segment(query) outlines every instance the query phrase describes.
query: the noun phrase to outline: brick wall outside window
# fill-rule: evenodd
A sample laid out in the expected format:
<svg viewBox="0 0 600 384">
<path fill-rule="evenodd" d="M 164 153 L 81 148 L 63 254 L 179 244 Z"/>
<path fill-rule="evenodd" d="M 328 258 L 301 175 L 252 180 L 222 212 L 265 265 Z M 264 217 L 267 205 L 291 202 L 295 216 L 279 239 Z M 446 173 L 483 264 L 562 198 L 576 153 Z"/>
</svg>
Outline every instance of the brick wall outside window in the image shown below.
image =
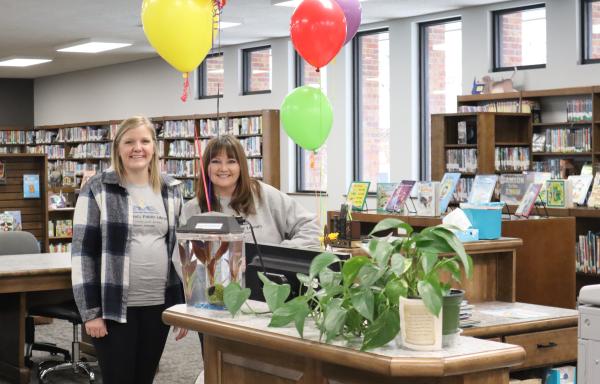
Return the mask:
<svg viewBox="0 0 600 384">
<path fill-rule="evenodd" d="M 205 60 L 206 70 L 206 94 L 203 96 L 213 96 L 219 94 L 223 95 L 224 80 L 224 76 L 223 55 L 218 55 L 220 56 L 209 57 Z"/>
<path fill-rule="evenodd" d="M 591 39 L 590 38 L 591 46 L 591 50 L 589 59 L 600 59 L 600 2 L 595 2 L 590 4 L 591 18 L 591 23 L 590 27 Z M 595 30 L 593 29 L 596 25 Z"/>
<path fill-rule="evenodd" d="M 267 91 L 271 90 L 271 48 L 266 48 L 268 49 L 254 51 L 249 53 L 250 69 L 248 87 L 247 91 L 251 92 L 260 91 Z"/>
</svg>

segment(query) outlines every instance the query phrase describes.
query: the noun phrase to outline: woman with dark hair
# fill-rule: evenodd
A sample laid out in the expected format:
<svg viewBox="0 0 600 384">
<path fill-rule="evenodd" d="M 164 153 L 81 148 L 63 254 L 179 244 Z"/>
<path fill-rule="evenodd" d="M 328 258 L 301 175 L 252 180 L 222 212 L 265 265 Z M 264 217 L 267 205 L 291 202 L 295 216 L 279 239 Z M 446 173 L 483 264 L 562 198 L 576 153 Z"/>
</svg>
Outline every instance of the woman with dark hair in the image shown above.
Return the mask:
<svg viewBox="0 0 600 384">
<path fill-rule="evenodd" d="M 258 242 L 302 247 L 311 246 L 318 247 L 320 231 L 315 215 L 310 213 L 292 198 L 273 187 L 250 177 L 244 148 L 234 136 L 223 135 L 210 140 L 203 154 L 204 172 L 207 179 L 206 191 L 208 191 L 212 211 L 242 216 L 253 226 Z M 182 223 L 192 216 L 208 211 L 204 183 L 200 177 L 196 186 L 196 198 L 187 202 L 184 206 L 181 218 Z"/>
<path fill-rule="evenodd" d="M 72 249 L 72 282 L 74 296 L 87 334 L 92 337 L 104 383 L 152 384 L 170 328 L 162 322 L 161 315 L 165 308 L 183 301 L 182 285 L 171 263 L 176 241 L 175 234 L 182 203 L 178 180 L 160 174 L 156 134 L 151 122 L 143 117 L 132 117 L 122 122 L 112 143 L 111 168 L 89 179 L 82 188 L 75 207 Z M 182 329 L 176 338 L 180 339 L 188 332 Z"/>
</svg>

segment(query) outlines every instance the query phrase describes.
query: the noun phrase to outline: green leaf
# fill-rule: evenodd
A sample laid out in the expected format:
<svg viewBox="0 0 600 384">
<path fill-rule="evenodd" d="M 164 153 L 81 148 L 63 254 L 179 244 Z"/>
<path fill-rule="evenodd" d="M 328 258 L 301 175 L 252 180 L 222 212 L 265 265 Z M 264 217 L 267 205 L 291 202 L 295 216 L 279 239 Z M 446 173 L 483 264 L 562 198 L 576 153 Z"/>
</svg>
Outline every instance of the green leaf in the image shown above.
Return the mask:
<svg viewBox="0 0 600 384">
<path fill-rule="evenodd" d="M 347 327 L 348 331 L 352 333 L 357 336 L 360 336 L 362 333 L 362 327 L 364 323 L 364 317 L 359 314 L 355 309 L 351 308 L 347 311 L 345 326 Z"/>
<path fill-rule="evenodd" d="M 298 296 L 284 304 L 274 311 L 271 320 L 269 324 L 270 327 L 282 327 L 287 325 L 296 319 L 296 317 L 302 316 L 306 317 L 308 309 L 306 298 L 302 296 Z"/>
<path fill-rule="evenodd" d="M 440 268 L 446 270 L 451 273 L 452 278 L 456 281 L 459 282 L 461 281 L 461 274 L 460 267 L 457 261 L 453 258 L 448 258 L 440 262 Z"/>
<path fill-rule="evenodd" d="M 379 268 L 372 264 L 364 264 L 360 269 L 357 276 L 359 281 L 359 284 L 364 287 L 370 287 L 381 277 Z"/>
<path fill-rule="evenodd" d="M 393 229 L 397 229 L 401 228 L 406 231 L 408 237 L 413 232 L 413 228 L 408 224 L 400 220 L 393 218 L 387 218 L 383 220 L 376 224 L 376 225 L 369 235 L 373 236 L 373 234 L 381 231 L 385 231 Z"/>
<path fill-rule="evenodd" d="M 373 321 L 374 311 L 374 297 L 373 293 L 369 287 L 361 289 L 354 290 L 351 294 L 351 300 L 352 304 L 356 311 L 368 320 Z"/>
<path fill-rule="evenodd" d="M 438 261 L 438 255 L 437 253 L 433 253 L 425 252 L 422 257 L 421 260 L 422 267 L 425 274 L 429 274 L 433 269 L 435 265 Z"/>
<path fill-rule="evenodd" d="M 372 240 L 376 245 L 370 254 L 371 256 L 381 268 L 388 266 L 390 256 L 394 249 L 391 243 L 386 240 Z"/>
<path fill-rule="evenodd" d="M 320 284 L 324 287 L 335 286 L 339 286 L 340 283 L 342 279 L 341 273 L 339 272 L 335 272 L 328 268 L 325 269 L 319 273 L 319 278 Z"/>
<path fill-rule="evenodd" d="M 366 328 L 361 350 L 363 351 L 380 347 L 385 345 L 394 339 L 400 330 L 400 322 L 398 310 L 388 308 L 373 322 Z"/>
<path fill-rule="evenodd" d="M 425 305 L 431 313 L 436 316 L 440 315 L 442 304 L 442 296 L 439 287 L 438 287 L 437 291 L 430 281 L 426 280 L 418 281 L 418 290 L 419 294 Z"/>
<path fill-rule="evenodd" d="M 251 291 L 249 288 L 242 289 L 240 285 L 235 282 L 230 282 L 224 290 L 224 303 L 229 312 L 234 316 L 235 316 L 242 306 L 246 300 L 250 297 Z"/>
<path fill-rule="evenodd" d="M 291 289 L 289 284 L 285 284 L 281 285 L 275 283 L 269 280 L 262 272 L 258 272 L 258 276 L 263 283 L 262 291 L 269 308 L 271 312 L 273 312 L 282 305 L 289 296 Z"/>
<path fill-rule="evenodd" d="M 352 285 L 357 277 L 358 273 L 362 266 L 371 262 L 369 258 L 365 256 L 355 256 L 344 262 L 342 269 L 342 275 L 343 283 L 344 287 L 348 287 Z"/>
<path fill-rule="evenodd" d="M 391 266 L 390 270 L 400 277 L 409 269 L 412 263 L 412 259 L 408 259 L 401 255 L 398 253 L 391 256 Z"/>
<path fill-rule="evenodd" d="M 306 275 L 301 273 L 297 273 L 296 276 L 300 283 L 307 287 L 310 287 L 312 283 L 312 280 Z"/>
<path fill-rule="evenodd" d="M 447 243 L 453 250 L 459 258 L 463 265 L 465 269 L 465 274 L 469 279 L 471 277 L 472 271 L 471 265 L 468 261 L 469 257 L 466 252 L 462 243 L 451 230 L 441 225 L 432 228 L 432 233 L 444 239 Z"/>
<path fill-rule="evenodd" d="M 323 290 L 328 298 L 332 298 L 337 296 L 343 294 L 344 290 L 343 286 L 337 285 L 332 285 L 324 288 Z"/>
<path fill-rule="evenodd" d="M 386 284 L 384 289 L 384 293 L 392 305 L 392 306 L 397 307 L 399 304 L 399 297 L 407 297 L 408 289 L 405 281 L 398 278 L 391 278 Z"/>
<path fill-rule="evenodd" d="M 340 260 L 335 254 L 329 253 L 322 253 L 313 259 L 311 263 L 309 272 L 309 276 L 311 280 L 319 274 L 323 270 L 330 265 Z"/>
<path fill-rule="evenodd" d="M 339 336 L 344 325 L 347 311 L 345 308 L 342 308 L 342 299 L 333 299 L 327 306 L 325 309 L 323 325 L 326 335 L 326 342 L 328 342 Z"/>
</svg>

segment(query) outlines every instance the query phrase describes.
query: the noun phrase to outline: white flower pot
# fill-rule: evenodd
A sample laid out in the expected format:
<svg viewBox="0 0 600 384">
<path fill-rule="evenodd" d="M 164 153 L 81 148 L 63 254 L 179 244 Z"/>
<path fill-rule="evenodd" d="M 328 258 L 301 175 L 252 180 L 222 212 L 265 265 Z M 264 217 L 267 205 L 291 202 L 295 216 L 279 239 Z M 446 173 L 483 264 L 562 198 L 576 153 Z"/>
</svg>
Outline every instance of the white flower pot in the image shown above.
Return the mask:
<svg viewBox="0 0 600 384">
<path fill-rule="evenodd" d="M 400 310 L 400 327 L 401 327 L 399 340 L 397 339 L 398 344 L 402 347 L 415 350 L 426 351 L 442 350 L 442 313 L 437 317 L 431 314 L 421 299 L 414 299 L 401 297 L 399 306 Z"/>
</svg>

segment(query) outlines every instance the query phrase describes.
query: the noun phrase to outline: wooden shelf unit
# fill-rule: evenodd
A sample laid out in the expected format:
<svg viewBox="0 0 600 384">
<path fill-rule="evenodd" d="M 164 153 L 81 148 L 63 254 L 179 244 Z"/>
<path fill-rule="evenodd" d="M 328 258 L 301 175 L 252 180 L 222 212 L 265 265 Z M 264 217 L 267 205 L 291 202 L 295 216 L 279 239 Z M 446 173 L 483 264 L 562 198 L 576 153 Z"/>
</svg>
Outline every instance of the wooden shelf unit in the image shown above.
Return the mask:
<svg viewBox="0 0 600 384">
<path fill-rule="evenodd" d="M 447 149 L 476 149 L 477 155 L 477 174 L 488 174 L 497 172 L 495 164 L 495 148 L 500 147 L 517 147 L 528 148 L 531 155 L 531 118 L 530 114 L 514 113 L 472 112 L 474 113 L 440 114 L 432 114 L 431 119 L 432 140 L 431 145 L 431 170 L 432 180 L 441 180 L 447 170 Z M 458 144 L 458 122 L 466 121 L 467 131 L 476 129 L 476 143 Z M 466 176 L 473 173 L 467 172 L 461 172 Z"/>
<path fill-rule="evenodd" d="M 4 163 L 6 179 L 6 184 L 0 184 L 0 212 L 9 211 L 20 211 L 22 230 L 32 233 L 40 243 L 41 249 L 47 249 L 48 245 L 48 241 L 47 218 L 48 218 L 46 193 L 47 183 L 47 160 L 45 155 L 41 154 L 21 154 L 0 154 L 0 161 Z M 39 188 L 40 198 L 25 199 L 23 193 L 23 174 L 35 174 L 39 175 Z"/>
</svg>

